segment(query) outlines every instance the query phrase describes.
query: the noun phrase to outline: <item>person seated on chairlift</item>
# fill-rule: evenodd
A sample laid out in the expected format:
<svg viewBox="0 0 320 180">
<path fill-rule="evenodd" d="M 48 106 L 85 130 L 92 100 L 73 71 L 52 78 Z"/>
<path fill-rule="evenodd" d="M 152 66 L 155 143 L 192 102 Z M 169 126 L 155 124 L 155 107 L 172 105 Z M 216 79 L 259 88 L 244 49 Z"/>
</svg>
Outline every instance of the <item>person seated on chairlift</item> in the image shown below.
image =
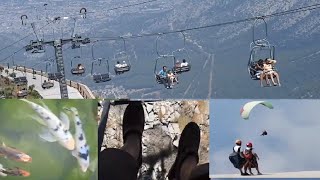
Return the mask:
<svg viewBox="0 0 320 180">
<path fill-rule="evenodd" d="M 124 62 L 123 60 L 122 67 L 127 67 L 128 65 L 125 60 Z"/>
<path fill-rule="evenodd" d="M 167 68 L 166 66 L 163 66 L 162 70 L 160 70 L 160 73 L 159 71 L 158 76 L 160 76 L 160 81 L 164 84 L 167 89 L 169 89 L 171 87 L 171 83 L 169 81 L 168 83 Z"/>
<path fill-rule="evenodd" d="M 256 70 L 255 76 L 258 78 L 260 78 L 261 74 L 262 76 L 263 70 L 263 65 L 264 61 L 261 59 L 257 60 L 259 61 L 254 65 L 255 72 Z"/>
<path fill-rule="evenodd" d="M 83 70 L 84 68 L 85 67 L 81 64 L 78 64 L 77 70 L 78 69 L 79 70 Z"/>
<path fill-rule="evenodd" d="M 165 66 L 163 66 L 162 70 L 159 71 L 158 75 L 162 78 L 164 79 L 167 78 L 167 67 Z"/>
<path fill-rule="evenodd" d="M 259 79 L 260 79 L 260 83 L 263 88 L 263 79 L 265 79 L 266 84 L 269 85 L 269 81 L 267 80 L 266 76 L 263 71 L 264 61 L 261 59 L 259 59 L 257 63 L 254 66 L 255 71 L 256 71 L 254 75 L 255 76 Z"/>
<path fill-rule="evenodd" d="M 181 67 L 185 67 L 188 66 L 188 61 L 187 63 L 185 59 L 184 58 L 181 64 Z"/>
<path fill-rule="evenodd" d="M 170 82 L 172 88 L 172 84 L 173 86 L 175 81 L 176 82 L 178 83 L 177 77 L 175 75 L 171 70 L 169 70 L 167 76 L 170 81 Z"/>
<path fill-rule="evenodd" d="M 117 61 L 117 64 L 114 66 L 117 68 L 121 68 L 122 66 L 123 65 L 119 63 L 121 62 Z"/>
<path fill-rule="evenodd" d="M 181 64 L 178 59 L 175 64 L 175 67 L 181 67 Z"/>
<path fill-rule="evenodd" d="M 265 79 L 270 78 L 274 86 L 278 86 L 277 85 L 281 86 L 279 78 L 279 74 L 275 71 L 274 71 L 273 67 L 276 62 L 277 61 L 269 58 L 268 58 L 266 59 L 265 59 L 263 67 L 264 70 L 263 71 L 266 77 L 267 78 Z M 276 76 L 277 80 L 278 83 L 275 82 L 273 76 Z"/>
</svg>

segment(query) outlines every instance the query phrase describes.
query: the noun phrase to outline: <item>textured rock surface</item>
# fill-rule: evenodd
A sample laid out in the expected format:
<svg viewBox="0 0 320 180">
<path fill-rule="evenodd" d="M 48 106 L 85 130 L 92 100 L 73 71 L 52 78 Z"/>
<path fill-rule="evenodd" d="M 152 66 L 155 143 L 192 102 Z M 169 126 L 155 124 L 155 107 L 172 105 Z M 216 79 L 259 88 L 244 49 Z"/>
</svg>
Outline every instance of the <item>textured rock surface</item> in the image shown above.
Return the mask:
<svg viewBox="0 0 320 180">
<path fill-rule="evenodd" d="M 158 101 L 160 102 L 145 103 L 143 104 L 146 118 L 145 129 L 143 136 L 143 163 L 139 173 L 139 179 L 164 179 L 175 159 L 180 135 L 183 129 L 188 122 L 193 121 L 199 125 L 201 130 L 201 139 L 199 151 L 200 163 L 207 163 L 209 160 L 208 152 L 209 152 L 209 101 Z M 109 117 L 103 144 L 103 148 L 108 147 L 120 148 L 123 144 L 122 135 L 122 120 L 126 105 L 110 106 Z"/>
</svg>

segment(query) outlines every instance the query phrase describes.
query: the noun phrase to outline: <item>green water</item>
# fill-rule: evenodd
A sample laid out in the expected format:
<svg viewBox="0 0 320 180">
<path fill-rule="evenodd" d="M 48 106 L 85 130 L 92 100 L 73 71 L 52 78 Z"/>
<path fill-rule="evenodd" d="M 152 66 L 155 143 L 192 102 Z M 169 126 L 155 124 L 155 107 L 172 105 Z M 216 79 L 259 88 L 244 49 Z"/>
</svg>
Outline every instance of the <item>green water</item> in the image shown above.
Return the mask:
<svg viewBox="0 0 320 180">
<path fill-rule="evenodd" d="M 24 152 L 32 157 L 32 163 L 23 163 L 13 161 L 0 156 L 0 163 L 6 168 L 18 167 L 31 173 L 30 177 L 15 177 L 9 176 L 0 178 L 3 179 L 13 180 L 18 179 L 33 180 L 37 179 L 46 180 L 59 180 L 63 179 L 72 180 L 89 180 L 97 180 L 97 158 L 98 154 L 97 135 L 97 124 L 96 120 L 97 110 L 97 100 L 67 100 L 42 100 L 54 114 L 58 115 L 64 106 L 69 107 L 75 107 L 78 109 L 85 133 L 88 144 L 90 148 L 90 166 L 85 174 L 82 172 L 80 167 L 76 158 L 71 155 L 71 151 L 69 151 L 56 142 L 51 143 L 43 141 L 38 135 L 41 131 L 42 126 L 37 121 L 30 119 L 27 115 L 31 114 L 36 116 L 36 114 L 27 103 L 19 100 L 0 100 L 0 141 L 2 141 L 8 146 L 14 147 Z M 74 135 L 74 121 L 70 118 L 70 132 Z M 41 100 L 31 100 L 39 105 Z"/>
</svg>

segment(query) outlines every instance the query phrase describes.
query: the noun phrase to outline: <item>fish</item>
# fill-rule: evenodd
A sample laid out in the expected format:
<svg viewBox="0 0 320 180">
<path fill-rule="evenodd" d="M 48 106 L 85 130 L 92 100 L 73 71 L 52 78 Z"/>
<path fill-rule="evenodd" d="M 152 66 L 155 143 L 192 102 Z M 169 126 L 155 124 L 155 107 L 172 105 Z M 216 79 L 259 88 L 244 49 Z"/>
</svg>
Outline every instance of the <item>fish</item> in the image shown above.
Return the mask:
<svg viewBox="0 0 320 180">
<path fill-rule="evenodd" d="M 4 177 L 8 175 L 4 173 L 6 169 L 4 169 L 2 164 L 0 164 L 0 176 L 3 176 Z"/>
<path fill-rule="evenodd" d="M 7 169 L 3 170 L 3 173 L 7 174 L 5 175 L 14 176 L 19 176 L 28 177 L 32 174 L 31 173 L 25 170 L 21 169 L 17 167 L 16 167 L 12 169 L 10 168 L 11 169 Z"/>
<path fill-rule="evenodd" d="M 19 162 L 23 162 L 27 163 L 32 162 L 32 158 L 30 156 L 23 152 L 17 149 L 12 147 L 6 146 L 4 142 L 2 142 L 2 145 L 0 147 L 0 156 L 5 156 L 3 157 L 8 158 L 15 161 Z"/>
<path fill-rule="evenodd" d="M 79 114 L 77 109 L 73 107 L 69 108 L 64 108 L 64 110 L 71 112 L 73 121 L 74 121 L 75 127 L 75 135 L 74 133 L 75 141 L 75 149 L 71 152 L 73 156 L 77 159 L 82 171 L 85 172 L 86 172 L 90 164 L 89 150 L 89 146 L 88 146 L 84 130 L 83 131 L 82 123 L 80 119 Z"/>
<path fill-rule="evenodd" d="M 58 118 L 55 114 L 50 111 L 48 107 L 44 104 L 43 103 L 43 107 L 33 102 L 31 102 L 25 99 L 19 99 L 29 104 L 33 110 L 37 113 L 39 117 L 29 115 L 30 118 L 35 120 L 39 122 L 41 124 L 46 127 L 41 130 L 43 131 L 40 135 L 39 133 L 39 137 L 48 142 L 57 142 L 64 147 L 69 150 L 73 150 L 75 147 L 75 142 L 73 137 L 70 131 L 69 130 L 69 123 L 68 119 L 64 118 L 66 116 L 65 114 L 61 112 L 60 114 L 60 118 Z"/>
</svg>

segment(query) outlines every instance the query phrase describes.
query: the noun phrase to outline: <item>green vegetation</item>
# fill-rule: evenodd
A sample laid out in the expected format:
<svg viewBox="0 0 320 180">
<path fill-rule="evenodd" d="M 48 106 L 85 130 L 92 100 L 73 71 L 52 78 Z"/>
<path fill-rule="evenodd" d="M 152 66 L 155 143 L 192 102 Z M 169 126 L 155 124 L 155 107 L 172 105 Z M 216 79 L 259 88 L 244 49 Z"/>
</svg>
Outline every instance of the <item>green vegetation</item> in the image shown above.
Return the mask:
<svg viewBox="0 0 320 180">
<path fill-rule="evenodd" d="M 49 107 L 52 112 L 58 116 L 63 107 L 76 107 L 79 112 L 80 118 L 82 122 L 90 152 L 90 166 L 85 174 L 82 172 L 76 158 L 71 155 L 71 151 L 66 149 L 56 142 L 46 142 L 37 135 L 42 132 L 42 125 L 36 121 L 30 118 L 30 116 L 38 116 L 37 115 L 28 104 L 19 100 L 0 100 L 0 114 L 1 118 L 0 135 L 0 141 L 5 143 L 6 145 L 14 147 L 24 152 L 32 157 L 32 163 L 22 163 L 11 161 L 0 156 L 0 163 L 6 168 L 18 167 L 30 172 L 31 176 L 23 178 L 25 180 L 43 179 L 50 180 L 62 179 L 73 180 L 75 179 L 80 180 L 97 180 L 97 157 L 98 153 L 97 138 L 97 124 L 96 120 L 97 112 L 97 100 L 33 100 L 32 101 L 41 105 L 41 101 L 45 103 Z M 74 121 L 70 118 L 70 133 L 75 134 Z M 13 177 L 9 176 L 5 178 L 9 180 L 21 179 L 21 177 Z"/>
<path fill-rule="evenodd" d="M 15 90 L 16 90 L 15 85 L 8 77 L 3 77 L 5 76 L 0 75 L 0 97 L 2 97 L 6 99 L 11 99 L 18 98 L 13 95 Z M 41 95 L 35 90 L 34 89 L 35 86 L 34 85 L 30 85 L 28 88 L 28 96 L 25 98 L 32 99 L 42 99 Z M 1 68 L 0 66 L 0 70 L 1 72 Z"/>
</svg>

